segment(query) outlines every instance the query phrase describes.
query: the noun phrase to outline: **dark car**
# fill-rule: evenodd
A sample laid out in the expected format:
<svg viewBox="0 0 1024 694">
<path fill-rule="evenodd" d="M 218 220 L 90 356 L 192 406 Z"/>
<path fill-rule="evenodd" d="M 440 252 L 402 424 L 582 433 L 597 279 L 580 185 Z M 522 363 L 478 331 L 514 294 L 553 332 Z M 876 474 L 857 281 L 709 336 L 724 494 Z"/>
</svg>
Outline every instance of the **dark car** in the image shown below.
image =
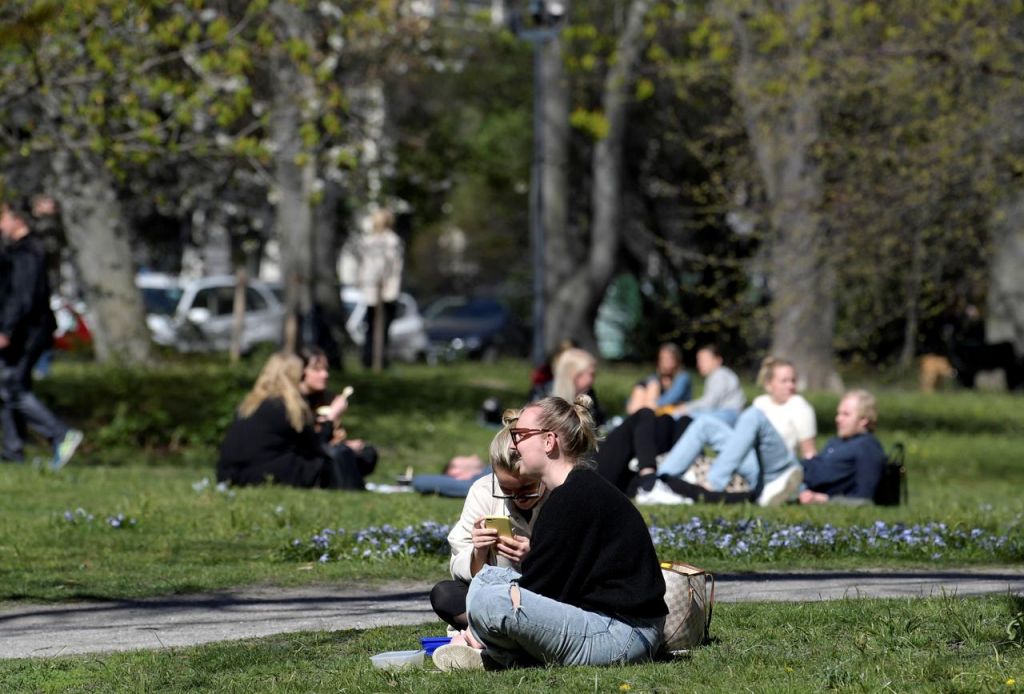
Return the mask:
<svg viewBox="0 0 1024 694">
<path fill-rule="evenodd" d="M 444 360 L 452 360 L 462 356 L 491 362 L 501 356 L 521 356 L 525 354 L 527 342 L 524 332 L 512 312 L 500 302 L 492 298 L 472 297 L 446 297 L 433 302 L 424 313 L 424 323 L 434 358 Z"/>
</svg>

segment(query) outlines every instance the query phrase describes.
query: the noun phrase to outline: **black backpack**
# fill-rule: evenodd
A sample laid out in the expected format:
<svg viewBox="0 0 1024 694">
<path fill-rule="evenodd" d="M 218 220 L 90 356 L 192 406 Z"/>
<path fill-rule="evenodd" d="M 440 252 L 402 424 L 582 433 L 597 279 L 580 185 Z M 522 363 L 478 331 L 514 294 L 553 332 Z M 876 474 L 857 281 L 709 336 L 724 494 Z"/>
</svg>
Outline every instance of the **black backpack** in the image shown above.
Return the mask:
<svg viewBox="0 0 1024 694">
<path fill-rule="evenodd" d="M 892 447 L 888 455 L 873 499 L 875 504 L 881 506 L 894 506 L 908 503 L 908 489 L 906 475 L 904 447 L 902 443 L 896 443 Z"/>
</svg>

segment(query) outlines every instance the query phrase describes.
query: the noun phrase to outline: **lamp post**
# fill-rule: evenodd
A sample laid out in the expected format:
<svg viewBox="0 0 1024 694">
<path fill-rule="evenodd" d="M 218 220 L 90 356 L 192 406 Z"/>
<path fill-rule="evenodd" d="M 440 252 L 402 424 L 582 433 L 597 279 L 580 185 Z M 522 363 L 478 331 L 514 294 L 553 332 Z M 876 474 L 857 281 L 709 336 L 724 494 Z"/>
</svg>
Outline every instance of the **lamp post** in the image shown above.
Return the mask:
<svg viewBox="0 0 1024 694">
<path fill-rule="evenodd" d="M 542 53 L 544 45 L 555 38 L 563 26 L 566 13 L 566 4 L 557 0 L 529 0 L 525 15 L 520 7 L 510 13 L 510 25 L 513 32 L 520 38 L 533 44 L 533 76 L 534 88 L 533 121 L 534 135 L 529 219 L 533 262 L 533 289 L 532 322 L 533 329 L 532 358 L 535 364 L 542 364 L 546 357 L 544 340 L 545 286 L 545 252 L 544 201 L 543 197 L 545 154 L 544 128 L 545 122 L 543 109 L 545 84 Z"/>
</svg>

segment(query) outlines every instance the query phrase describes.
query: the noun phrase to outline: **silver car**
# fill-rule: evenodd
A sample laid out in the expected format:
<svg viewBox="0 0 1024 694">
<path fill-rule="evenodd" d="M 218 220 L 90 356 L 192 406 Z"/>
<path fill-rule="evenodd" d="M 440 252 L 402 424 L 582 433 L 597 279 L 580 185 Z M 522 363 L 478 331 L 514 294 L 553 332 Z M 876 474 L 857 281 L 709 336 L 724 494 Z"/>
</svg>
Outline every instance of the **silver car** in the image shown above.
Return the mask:
<svg viewBox="0 0 1024 694">
<path fill-rule="evenodd" d="M 429 343 L 422 318 L 416 301 L 411 295 L 402 292 L 397 301 L 395 317 L 388 329 L 389 356 L 394 359 L 410 362 L 427 359 L 429 352 Z M 346 315 L 346 332 L 355 344 L 361 347 L 365 339 L 365 318 L 367 308 L 361 289 L 353 287 L 342 287 L 341 296 Z"/>
<path fill-rule="evenodd" d="M 226 275 L 197 278 L 181 278 L 160 274 L 139 274 L 136 279 L 145 306 L 147 325 L 156 344 L 172 347 L 180 352 L 198 352 L 225 351 L 230 348 L 233 319 L 235 277 Z M 241 350 L 246 353 L 259 343 L 280 344 L 285 309 L 268 285 L 255 280 L 248 282 L 245 293 L 245 310 L 241 341 Z"/>
</svg>

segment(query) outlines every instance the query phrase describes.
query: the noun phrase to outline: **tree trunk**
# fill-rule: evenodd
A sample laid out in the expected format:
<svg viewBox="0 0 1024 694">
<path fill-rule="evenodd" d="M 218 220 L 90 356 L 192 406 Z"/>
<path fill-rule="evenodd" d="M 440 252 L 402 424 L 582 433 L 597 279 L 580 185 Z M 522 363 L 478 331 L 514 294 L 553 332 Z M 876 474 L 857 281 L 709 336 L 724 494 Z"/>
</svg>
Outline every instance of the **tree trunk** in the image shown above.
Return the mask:
<svg viewBox="0 0 1024 694">
<path fill-rule="evenodd" d="M 920 313 L 919 306 L 923 269 L 923 256 L 924 252 L 921 229 L 915 227 L 911 241 L 911 262 L 904 280 L 905 292 L 905 320 L 903 344 L 899 359 L 899 366 L 903 372 L 907 372 L 912 365 L 916 354 L 920 322 Z"/>
<path fill-rule="evenodd" d="M 140 364 L 150 361 L 150 341 L 140 294 L 134 283 L 135 270 L 123 211 L 111 181 L 101 165 L 67 150 L 57 150 L 52 158 L 56 197 L 60 202 L 62 221 L 80 273 L 85 300 L 90 310 L 91 328 L 96 359 L 105 363 Z"/>
<path fill-rule="evenodd" d="M 546 323 L 549 327 L 547 342 L 549 349 L 565 338 L 574 338 L 585 348 L 596 351 L 594 320 L 601 301 L 614 275 L 621 238 L 623 154 L 631 91 L 645 40 L 644 18 L 653 0 L 633 0 L 630 4 L 625 28 L 619 38 L 615 59 L 609 68 L 603 85 L 602 108 L 608 123 L 607 135 L 596 143 L 592 157 L 591 229 L 585 262 L 557 285 L 548 307 Z"/>
<path fill-rule="evenodd" d="M 313 301 L 321 323 L 316 329 L 329 331 L 329 341 L 321 335 L 320 346 L 325 348 L 331 368 L 343 368 L 343 351 L 346 338 L 345 327 L 345 313 L 339 290 L 338 257 L 346 233 L 338 214 L 343 191 L 337 184 L 327 183 L 323 198 L 314 208 Z"/>
<path fill-rule="evenodd" d="M 311 152 L 304 150 L 300 129 L 306 117 L 304 110 L 313 108 L 315 89 L 312 77 L 297 68 L 282 44 L 274 53 L 271 64 L 273 107 L 270 117 L 270 130 L 274 154 L 274 188 L 277 206 L 275 228 L 282 255 L 282 273 L 287 311 L 283 347 L 287 351 L 294 351 L 299 341 L 298 328 L 301 320 L 309 316 L 312 308 L 312 241 L 313 221 L 311 203 L 314 191 L 315 173 L 315 160 Z M 286 2 L 274 2 L 274 12 L 282 21 L 283 42 L 296 37 L 311 46 L 312 42 L 303 12 Z"/>
<path fill-rule="evenodd" d="M 1024 263 L 1024 193 L 1006 201 L 997 209 L 993 222 L 992 245 L 986 318 L 986 340 L 990 342 L 1011 341 L 1014 345 L 1018 355 L 1024 355 L 1024 272 L 1020 271 Z"/>
<path fill-rule="evenodd" d="M 229 361 L 234 364 L 240 361 L 242 354 L 242 336 L 244 331 L 246 306 L 246 289 L 248 282 L 247 271 L 241 267 L 236 270 L 235 277 L 235 286 L 233 300 L 233 310 L 229 352 Z"/>
<path fill-rule="evenodd" d="M 835 323 L 834 275 L 830 262 L 820 211 L 823 198 L 823 180 L 812 150 L 820 135 L 817 89 L 807 75 L 806 56 L 793 49 L 785 57 L 758 54 L 743 18 L 733 17 L 733 24 L 740 47 L 735 86 L 746 129 L 767 193 L 771 231 L 770 270 L 772 333 L 772 354 L 793 360 L 807 388 L 841 390 L 842 384 L 834 365 L 833 339 Z M 805 31 L 796 24 L 810 19 L 805 0 L 786 0 L 782 4 L 793 35 L 792 45 L 800 45 L 796 37 Z M 766 84 L 786 84 L 786 93 L 779 95 L 766 93 Z"/>
<path fill-rule="evenodd" d="M 568 163 L 571 134 L 569 125 L 570 93 L 568 78 L 565 72 L 560 36 L 556 36 L 536 47 L 540 52 L 540 78 L 543 83 L 542 124 L 535 123 L 533 127 L 542 127 L 543 147 L 541 152 L 540 173 L 543 181 L 540 192 L 543 200 L 542 221 L 545 232 L 544 249 L 544 268 L 534 268 L 534 272 L 543 272 L 546 303 L 544 314 L 544 353 L 550 355 L 561 340 L 572 335 L 561 332 L 561 315 L 551 309 L 552 301 L 558 290 L 577 273 L 586 256 L 586 239 L 574 237 L 568 225 L 570 189 Z"/>
</svg>

